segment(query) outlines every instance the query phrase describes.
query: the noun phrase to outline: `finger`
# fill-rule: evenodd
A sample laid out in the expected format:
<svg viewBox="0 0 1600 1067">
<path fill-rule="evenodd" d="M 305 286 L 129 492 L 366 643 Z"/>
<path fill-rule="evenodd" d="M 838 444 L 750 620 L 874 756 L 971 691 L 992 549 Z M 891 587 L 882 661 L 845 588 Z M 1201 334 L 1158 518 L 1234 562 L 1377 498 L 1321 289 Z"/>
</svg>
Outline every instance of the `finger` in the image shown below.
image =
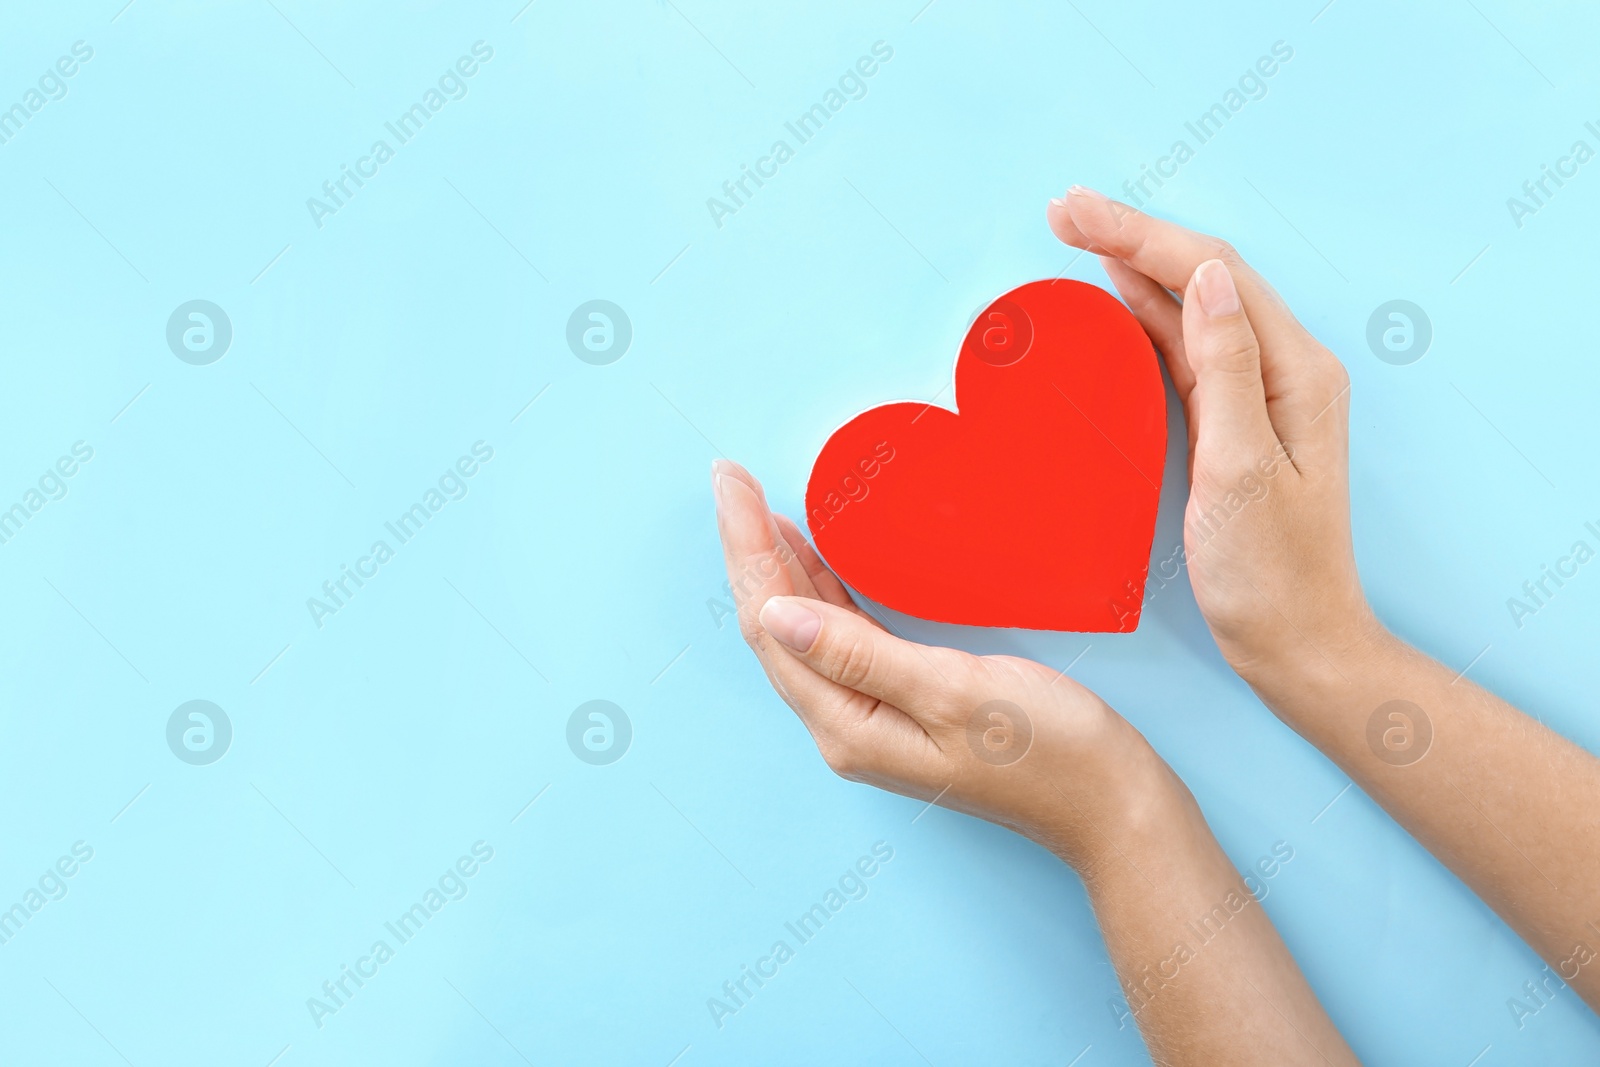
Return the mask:
<svg viewBox="0 0 1600 1067">
<path fill-rule="evenodd" d="M 787 539 L 781 539 L 754 481 L 743 468 L 715 477 L 719 506 L 719 521 L 731 582 L 736 585 L 740 576 L 757 578 L 757 583 L 742 596 L 736 588 L 741 628 L 774 689 L 803 722 L 829 767 L 847 778 L 866 780 L 887 767 L 925 763 L 931 742 L 922 727 L 903 710 L 821 675 L 773 640 L 757 620 L 757 614 L 772 595 L 791 595 L 794 586 L 788 569 L 777 564 L 777 540 L 783 542 L 782 554 L 798 566 L 797 554 Z M 819 600 L 806 601 L 824 607 Z"/>
<path fill-rule="evenodd" d="M 747 468 L 735 461 L 723 458 L 718 458 L 712 462 L 713 475 L 718 473 L 736 478 L 747 485 L 755 492 L 763 507 L 770 508 L 766 499 L 763 486 Z"/>
<path fill-rule="evenodd" d="M 1184 346 L 1181 305 L 1173 295 L 1162 286 L 1115 258 L 1101 256 L 1101 263 L 1110 279 L 1161 354 L 1181 400 L 1186 404 L 1195 379 Z"/>
<path fill-rule="evenodd" d="M 1067 198 L 1053 198 L 1047 206 L 1047 223 L 1058 238 L 1064 243 L 1100 255 L 1104 250 L 1097 247 L 1079 228 L 1073 220 Z"/>
<path fill-rule="evenodd" d="M 1104 254 L 1120 259 L 1168 289 L 1182 293 L 1197 266 L 1206 259 L 1237 257 L 1237 253 L 1219 238 L 1194 232 L 1169 221 L 1153 217 L 1096 191 L 1075 185 L 1064 200 L 1073 225 L 1087 243 L 1098 245 Z M 1240 283 L 1247 309 L 1255 297 L 1276 296 L 1264 280 L 1250 271 L 1247 285 Z M 1280 301 L 1278 310 L 1287 315 Z"/>
<path fill-rule="evenodd" d="M 1084 239 L 1170 290 L 1182 293 L 1200 262 L 1218 258 L 1228 265 L 1246 313 L 1260 343 L 1263 382 L 1271 418 L 1280 439 L 1297 447 L 1317 437 L 1315 421 L 1343 381 L 1343 367 L 1300 324 L 1279 295 L 1227 242 L 1148 215 L 1094 191 L 1074 185 L 1065 200 L 1074 225 Z"/>
<path fill-rule="evenodd" d="M 718 520 L 730 590 L 738 610 L 741 628 L 748 640 L 760 630 L 755 617 L 768 597 L 776 595 L 813 595 L 815 591 L 755 490 L 738 478 L 718 472 L 713 475 Z"/>
<path fill-rule="evenodd" d="M 970 662 L 963 662 L 964 655 L 951 650 L 917 645 L 892 635 L 856 614 L 820 601 L 791 597 L 769 599 L 759 614 L 760 626 L 798 660 L 817 674 L 847 688 L 892 705 L 924 723 L 942 721 L 963 696 L 974 673 Z"/>
<path fill-rule="evenodd" d="M 1183 292 L 1198 265 L 1208 259 L 1223 259 L 1232 267 L 1245 309 L 1266 347 L 1282 342 L 1287 353 L 1300 351 L 1286 347 L 1291 342 L 1310 338 L 1274 290 L 1224 241 L 1153 217 L 1094 191 L 1075 186 L 1065 198 L 1073 223 L 1085 239 L 1170 290 Z"/>
<path fill-rule="evenodd" d="M 782 538 L 755 489 L 743 478 L 719 472 L 714 481 L 718 504 L 718 520 L 730 583 L 743 636 L 760 661 L 771 684 L 819 740 L 842 723 L 858 721 L 877 703 L 812 671 L 774 642 L 757 619 L 770 596 L 814 596 L 808 580 L 805 591 L 798 589 L 784 560 L 794 561 L 794 553 Z"/>
<path fill-rule="evenodd" d="M 795 522 L 784 515 L 779 514 L 775 516 L 780 532 L 796 555 L 820 597 L 827 602 L 854 611 L 860 610 L 842 582 L 826 565 Z"/>
<path fill-rule="evenodd" d="M 887 702 L 849 688 L 819 674 L 764 633 L 759 644 L 753 646 L 774 689 L 806 727 L 829 766 L 845 777 L 856 777 L 858 772 L 870 770 L 876 759 L 892 761 L 895 754 L 928 739 L 925 729 L 910 715 Z"/>
<path fill-rule="evenodd" d="M 1249 467 L 1281 448 L 1268 416 L 1260 356 L 1261 350 L 1228 265 L 1214 258 L 1200 264 L 1185 295 L 1182 317 L 1187 352 L 1196 380 L 1188 406 L 1197 431 L 1195 450 L 1197 462 L 1208 462 L 1218 471 Z"/>
<path fill-rule="evenodd" d="M 761 485 L 745 468 L 729 460 L 719 459 L 712 463 L 712 480 L 718 506 L 719 526 L 723 518 L 723 506 L 730 494 L 748 493 L 753 500 L 755 513 L 754 521 L 767 528 L 764 534 L 757 530 L 751 531 L 760 552 L 775 551 L 777 564 L 786 571 L 794 593 L 807 596 L 815 595 L 816 591 L 805 570 L 782 535 L 769 508 Z M 753 583 L 749 568 L 768 569 L 767 557 L 759 554 L 744 564 L 743 569 L 737 573 L 731 562 L 729 566 L 729 582 L 737 604 L 741 588 L 747 588 Z"/>
</svg>

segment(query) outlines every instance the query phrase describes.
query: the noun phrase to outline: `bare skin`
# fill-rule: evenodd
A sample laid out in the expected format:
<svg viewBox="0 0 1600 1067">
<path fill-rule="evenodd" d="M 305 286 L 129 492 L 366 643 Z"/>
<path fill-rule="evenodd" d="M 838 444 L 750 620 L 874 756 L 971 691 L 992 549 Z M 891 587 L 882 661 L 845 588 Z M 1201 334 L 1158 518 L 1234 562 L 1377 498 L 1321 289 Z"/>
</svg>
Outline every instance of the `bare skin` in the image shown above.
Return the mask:
<svg viewBox="0 0 1600 1067">
<path fill-rule="evenodd" d="M 792 522 L 769 512 L 760 484 L 740 466 L 720 459 L 712 468 L 719 527 L 743 633 L 778 693 L 806 724 L 827 764 L 841 776 L 950 807 L 1009 827 L 1053 851 L 1082 875 L 1133 1014 L 1156 1062 L 1164 1064 L 1354 1064 L 1355 1058 L 1325 1013 L 1270 921 L 1217 843 L 1188 790 L 1134 728 L 1091 692 L 1040 664 L 1014 657 L 984 657 L 900 640 L 859 609 Z"/>
<path fill-rule="evenodd" d="M 1048 222 L 1061 241 L 1100 254 L 1106 271 L 1159 349 L 1184 405 L 1189 428 L 1192 486 L 1184 525 L 1188 567 L 1197 602 L 1225 659 L 1279 717 L 1329 757 L 1516 930 L 1593 1009 L 1600 1010 L 1600 760 L 1386 631 L 1367 604 L 1356 569 L 1349 516 L 1348 416 L 1349 378 L 1334 356 L 1300 325 L 1274 291 L 1226 243 L 1150 217 L 1090 190 L 1075 187 L 1048 207 Z M 1293 457 L 1260 495 L 1238 507 L 1226 495 L 1250 474 L 1251 460 L 1281 446 Z M 1223 273 L 1240 298 L 1232 313 L 1211 317 L 1193 298 L 1197 276 L 1221 289 Z"/>
</svg>

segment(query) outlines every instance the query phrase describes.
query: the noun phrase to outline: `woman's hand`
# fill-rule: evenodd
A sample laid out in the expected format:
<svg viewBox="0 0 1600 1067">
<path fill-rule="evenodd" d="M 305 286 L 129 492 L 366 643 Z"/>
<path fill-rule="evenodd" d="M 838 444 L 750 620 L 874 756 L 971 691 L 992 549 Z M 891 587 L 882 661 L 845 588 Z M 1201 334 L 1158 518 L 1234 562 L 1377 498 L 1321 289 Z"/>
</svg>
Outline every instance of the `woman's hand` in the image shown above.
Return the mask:
<svg viewBox="0 0 1600 1067">
<path fill-rule="evenodd" d="M 1080 869 L 1168 801 L 1189 803 L 1187 792 L 1137 731 L 1090 691 L 1040 664 L 1014 657 L 979 657 L 955 650 L 914 644 L 892 635 L 856 606 L 839 580 L 823 563 L 792 521 L 770 513 L 759 483 L 739 465 L 720 459 L 712 468 L 719 527 L 742 631 L 775 689 L 806 724 L 828 766 L 843 777 L 944 805 L 1009 827 L 1041 843 Z"/>
<path fill-rule="evenodd" d="M 1100 255 L 1106 272 L 1162 354 L 1187 416 L 1192 489 L 1185 516 L 1185 553 L 1196 600 L 1226 660 L 1258 689 L 1294 664 L 1325 670 L 1381 635 L 1360 587 L 1352 549 L 1348 484 L 1348 377 L 1340 362 L 1302 327 L 1272 288 L 1225 242 L 1155 218 L 1076 185 L 1048 207 L 1048 223 L 1061 241 Z"/>
<path fill-rule="evenodd" d="M 1362 594 L 1353 557 L 1348 494 L 1348 377 L 1336 359 L 1297 322 L 1271 288 L 1225 243 L 1156 219 L 1076 186 L 1047 209 L 1050 226 L 1064 242 L 1100 254 L 1106 270 L 1162 353 L 1184 405 L 1190 431 L 1191 494 L 1185 519 L 1186 553 L 1195 597 L 1225 657 L 1284 721 L 1341 766 L 1356 783 L 1495 909 L 1593 1007 L 1600 1011 L 1600 968 L 1591 966 L 1600 887 L 1600 761 L 1535 720 L 1393 638 L 1377 623 Z"/>
</svg>

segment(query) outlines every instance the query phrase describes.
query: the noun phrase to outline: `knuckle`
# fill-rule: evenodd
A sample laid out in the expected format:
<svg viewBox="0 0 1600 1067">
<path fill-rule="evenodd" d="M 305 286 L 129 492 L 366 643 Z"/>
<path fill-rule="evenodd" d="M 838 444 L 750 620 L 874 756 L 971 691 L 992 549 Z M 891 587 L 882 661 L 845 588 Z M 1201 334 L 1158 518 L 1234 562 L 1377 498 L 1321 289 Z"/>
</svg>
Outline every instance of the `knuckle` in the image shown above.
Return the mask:
<svg viewBox="0 0 1600 1067">
<path fill-rule="evenodd" d="M 1231 267 L 1244 265 L 1243 259 L 1237 250 L 1230 242 L 1218 237 L 1209 235 L 1204 238 L 1203 244 L 1210 258 L 1220 260 Z"/>
<path fill-rule="evenodd" d="M 1259 349 L 1256 339 L 1248 330 L 1236 329 L 1211 338 L 1208 343 L 1196 346 L 1200 369 L 1225 376 L 1239 376 L 1254 377 L 1259 375 Z"/>
<path fill-rule="evenodd" d="M 1137 225 L 1138 221 L 1145 217 L 1138 209 L 1117 200 L 1111 200 L 1109 204 L 1109 212 L 1116 227 L 1119 231 L 1125 225 L 1131 223 Z M 1145 237 L 1140 236 L 1141 243 Z"/>
<path fill-rule="evenodd" d="M 1126 251 L 1122 253 L 1128 260 L 1135 262 L 1147 261 L 1154 257 L 1158 249 L 1155 235 L 1151 228 L 1135 226 L 1130 228 L 1124 242 Z"/>
<path fill-rule="evenodd" d="M 852 746 L 833 738 L 823 738 L 818 741 L 819 752 L 827 765 L 838 777 L 851 781 L 862 781 L 866 772 L 859 752 Z"/>
<path fill-rule="evenodd" d="M 1318 404 L 1329 404 L 1343 397 L 1351 389 L 1351 379 L 1343 364 L 1329 354 L 1324 354 L 1322 358 L 1318 359 L 1305 368 L 1303 379 L 1305 391 L 1308 397 L 1318 398 Z"/>
<path fill-rule="evenodd" d="M 1351 379 L 1348 371 L 1343 364 L 1336 359 L 1329 358 L 1329 367 L 1326 372 L 1327 384 L 1336 392 L 1343 392 L 1351 387 Z"/>
<path fill-rule="evenodd" d="M 737 613 L 739 631 L 747 644 L 758 653 L 762 650 L 764 631 L 758 620 L 757 613 L 751 605 L 741 604 Z"/>
<path fill-rule="evenodd" d="M 858 689 L 874 676 L 876 653 L 872 642 L 855 635 L 851 635 L 831 644 L 824 650 L 823 657 L 824 672 L 840 684 L 850 689 Z"/>
</svg>

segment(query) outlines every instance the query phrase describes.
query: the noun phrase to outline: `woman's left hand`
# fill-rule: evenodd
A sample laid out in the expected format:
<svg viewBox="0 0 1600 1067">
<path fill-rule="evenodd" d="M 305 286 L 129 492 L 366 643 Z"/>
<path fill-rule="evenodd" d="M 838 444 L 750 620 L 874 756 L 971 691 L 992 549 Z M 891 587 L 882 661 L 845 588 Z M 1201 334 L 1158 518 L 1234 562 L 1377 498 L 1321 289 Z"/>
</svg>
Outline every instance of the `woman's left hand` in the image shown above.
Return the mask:
<svg viewBox="0 0 1600 1067">
<path fill-rule="evenodd" d="M 1009 656 L 976 656 L 952 649 L 920 645 L 896 637 L 859 608 L 791 520 L 771 514 L 759 483 L 739 465 L 719 459 L 712 470 L 720 533 L 742 632 L 778 693 L 803 720 L 828 766 L 845 778 L 941 804 L 1016 829 L 1079 867 L 1157 809 L 1162 797 L 1191 803 L 1186 790 L 1135 729 L 1088 689 L 1036 662 Z"/>
</svg>

